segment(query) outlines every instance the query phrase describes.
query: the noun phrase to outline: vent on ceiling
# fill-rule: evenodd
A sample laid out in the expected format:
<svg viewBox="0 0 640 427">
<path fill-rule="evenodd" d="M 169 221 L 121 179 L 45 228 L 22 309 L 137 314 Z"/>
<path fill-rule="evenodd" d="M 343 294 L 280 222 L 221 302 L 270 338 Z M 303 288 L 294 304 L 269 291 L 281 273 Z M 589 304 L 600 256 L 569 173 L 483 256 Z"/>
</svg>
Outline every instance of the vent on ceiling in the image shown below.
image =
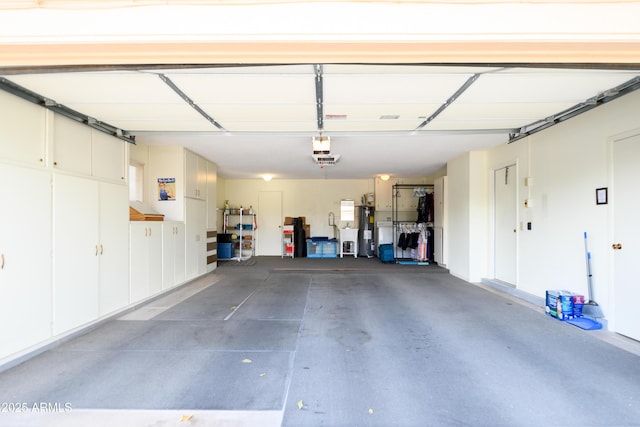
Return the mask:
<svg viewBox="0 0 640 427">
<path fill-rule="evenodd" d="M 390 114 L 388 115 L 382 115 L 380 116 L 380 120 L 395 120 L 399 119 L 400 116 L 398 115 L 394 115 Z"/>
<path fill-rule="evenodd" d="M 327 165 L 335 165 L 338 161 L 340 159 L 340 155 L 339 154 L 335 154 L 329 155 L 331 154 L 313 154 L 312 156 L 316 164 L 324 166 Z"/>
</svg>

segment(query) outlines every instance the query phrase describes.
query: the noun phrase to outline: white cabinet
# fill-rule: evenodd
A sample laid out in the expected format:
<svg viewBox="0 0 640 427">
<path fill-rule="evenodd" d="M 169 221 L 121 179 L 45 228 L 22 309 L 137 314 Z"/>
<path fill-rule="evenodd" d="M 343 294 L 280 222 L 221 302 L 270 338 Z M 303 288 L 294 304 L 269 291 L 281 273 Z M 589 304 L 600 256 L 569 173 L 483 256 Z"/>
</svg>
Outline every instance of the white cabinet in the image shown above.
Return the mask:
<svg viewBox="0 0 640 427">
<path fill-rule="evenodd" d="M 56 114 L 54 121 L 54 127 L 53 136 L 54 140 L 53 151 L 53 164 L 54 168 L 75 172 L 88 176 L 91 175 L 91 127 L 83 126 L 72 120 Z"/>
<path fill-rule="evenodd" d="M 129 244 L 129 220 L 128 187 L 124 185 L 102 182 L 98 185 L 100 189 L 99 198 L 100 247 L 99 315 L 102 316 L 124 307 L 129 304 L 129 254 L 128 250 Z"/>
<path fill-rule="evenodd" d="M 185 259 L 186 279 L 189 280 L 206 273 L 206 206 L 205 201 L 197 199 L 187 198 L 185 207 L 186 213 L 185 236 L 185 251 L 186 249 Z"/>
<path fill-rule="evenodd" d="M 53 216 L 54 220 L 54 334 L 61 333 L 96 319 L 102 313 L 107 313 L 127 303 L 125 290 L 127 265 L 126 249 L 127 229 L 123 218 L 128 218 L 126 186 L 101 182 L 87 178 L 83 178 L 60 174 L 54 174 Z"/>
<path fill-rule="evenodd" d="M 200 156 L 179 146 L 151 146 L 149 150 L 149 158 L 147 182 L 150 189 L 146 194 L 150 204 L 168 220 L 183 223 L 184 228 L 178 232 L 179 238 L 183 243 L 182 248 L 165 246 L 165 251 L 176 250 L 175 262 L 181 263 L 180 265 L 164 266 L 163 288 L 192 279 L 207 272 L 207 229 L 215 231 L 216 217 L 215 208 L 216 194 L 217 166 Z M 174 201 L 158 201 L 157 184 L 159 178 L 176 178 L 176 192 Z M 177 269 L 172 280 L 170 276 L 172 268 Z M 168 254 L 163 257 L 168 263 Z"/>
<path fill-rule="evenodd" d="M 14 96 L 4 91 L 0 91 L 0 105 L 2 105 L 2 114 L 0 114 L 0 159 L 5 159 L 31 165 L 45 165 L 45 144 L 46 110 L 37 105 Z"/>
<path fill-rule="evenodd" d="M 188 150 L 185 150 L 185 196 L 204 200 L 207 196 L 207 160 L 196 154 Z"/>
<path fill-rule="evenodd" d="M 162 271 L 163 275 L 162 286 L 163 289 L 168 289 L 185 282 L 185 227 L 184 223 L 178 222 L 163 222 L 162 241 L 162 253 Z"/>
<path fill-rule="evenodd" d="M 0 288 L 2 292 L 0 305 L 0 359 L 31 346 L 51 337 L 52 296 L 51 281 L 52 266 L 51 261 L 51 174 L 43 171 L 0 164 L 0 182 L 5 183 L 2 192 L 3 199 L 7 202 L 0 211 Z"/>
<path fill-rule="evenodd" d="M 92 155 L 91 159 L 92 171 L 92 175 L 98 177 L 113 181 L 125 182 L 126 172 L 126 146 L 127 142 L 114 137 L 99 131 L 92 129 Z"/>
<path fill-rule="evenodd" d="M 63 116 L 55 115 L 53 137 L 55 142 L 53 146 L 53 164 L 54 168 L 114 181 L 126 182 L 126 142 L 86 126 L 80 125 L 76 122 Z"/>
<path fill-rule="evenodd" d="M 375 204 L 376 210 L 390 211 L 392 207 L 392 183 L 390 180 L 384 181 L 378 177 L 375 180 Z"/>
<path fill-rule="evenodd" d="M 135 221 L 130 223 L 130 302 L 135 303 L 162 290 L 162 222 L 158 221 Z"/>
</svg>

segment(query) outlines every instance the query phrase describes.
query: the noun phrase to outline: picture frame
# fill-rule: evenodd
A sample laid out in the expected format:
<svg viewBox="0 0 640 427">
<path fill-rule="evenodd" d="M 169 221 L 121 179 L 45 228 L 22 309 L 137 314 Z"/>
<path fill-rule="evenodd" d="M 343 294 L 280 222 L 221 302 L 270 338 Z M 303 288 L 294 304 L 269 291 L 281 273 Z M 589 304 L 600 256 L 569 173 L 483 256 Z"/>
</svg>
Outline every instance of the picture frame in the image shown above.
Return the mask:
<svg viewBox="0 0 640 427">
<path fill-rule="evenodd" d="M 604 187 L 602 188 L 597 188 L 596 191 L 596 204 L 599 205 L 607 204 L 608 202 L 608 188 Z"/>
</svg>

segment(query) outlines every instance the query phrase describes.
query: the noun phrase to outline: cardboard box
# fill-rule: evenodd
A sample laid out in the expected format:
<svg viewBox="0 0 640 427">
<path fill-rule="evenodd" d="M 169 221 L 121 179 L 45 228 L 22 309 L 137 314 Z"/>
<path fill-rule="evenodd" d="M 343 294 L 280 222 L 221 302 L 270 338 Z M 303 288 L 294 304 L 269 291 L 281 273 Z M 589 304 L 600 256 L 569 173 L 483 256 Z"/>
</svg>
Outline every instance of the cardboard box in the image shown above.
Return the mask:
<svg viewBox="0 0 640 427">
<path fill-rule="evenodd" d="M 303 226 L 304 225 L 306 224 L 306 217 L 302 216 L 298 217 L 292 217 L 286 216 L 284 219 L 284 225 L 293 225 L 294 223 L 294 219 L 299 218 Z"/>
</svg>

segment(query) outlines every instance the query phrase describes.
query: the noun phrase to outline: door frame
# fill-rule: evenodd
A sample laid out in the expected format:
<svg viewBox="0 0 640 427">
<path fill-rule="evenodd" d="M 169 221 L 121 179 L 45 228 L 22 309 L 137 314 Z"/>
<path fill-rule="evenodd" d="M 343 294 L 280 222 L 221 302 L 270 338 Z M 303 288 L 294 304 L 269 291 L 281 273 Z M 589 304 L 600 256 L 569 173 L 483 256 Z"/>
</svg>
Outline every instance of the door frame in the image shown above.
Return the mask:
<svg viewBox="0 0 640 427">
<path fill-rule="evenodd" d="M 488 243 L 489 247 L 488 266 L 488 272 L 491 279 L 500 281 L 500 283 L 517 288 L 519 281 L 519 246 L 520 224 L 518 204 L 518 200 L 520 200 L 520 190 L 519 186 L 520 174 L 520 169 L 519 160 L 517 159 L 501 162 L 494 166 L 488 171 L 489 179 L 489 202 L 488 206 L 489 210 L 489 221 L 488 228 L 489 236 Z M 515 170 L 515 195 L 516 205 L 514 206 L 516 231 L 515 242 L 515 256 L 514 260 L 515 264 L 515 283 L 509 283 L 501 281 L 495 277 L 496 257 L 496 229 L 495 225 L 496 217 L 495 202 L 496 204 L 495 179 L 495 175 L 498 170 L 512 166 Z"/>
</svg>

